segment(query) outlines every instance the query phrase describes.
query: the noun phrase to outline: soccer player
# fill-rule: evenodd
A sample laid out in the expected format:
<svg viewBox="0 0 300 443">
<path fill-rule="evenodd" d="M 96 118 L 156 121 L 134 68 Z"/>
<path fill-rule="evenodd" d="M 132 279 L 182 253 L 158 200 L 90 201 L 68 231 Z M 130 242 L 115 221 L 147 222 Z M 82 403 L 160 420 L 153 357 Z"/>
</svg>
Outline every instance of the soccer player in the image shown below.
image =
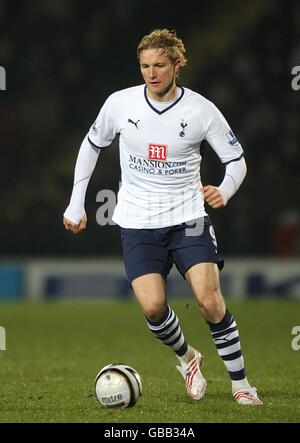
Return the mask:
<svg viewBox="0 0 300 443">
<path fill-rule="evenodd" d="M 262 405 L 255 388 L 248 384 L 237 325 L 232 315 L 227 309 L 220 289 L 219 272 L 223 266 L 223 261 L 218 254 L 216 239 L 211 221 L 204 208 L 204 203 L 215 209 L 223 207 L 239 188 L 246 174 L 246 165 L 242 148 L 221 112 L 208 100 L 201 95 L 176 83 L 180 69 L 186 64 L 184 43 L 176 35 L 175 31 L 156 29 L 141 39 L 137 51 L 140 68 L 145 84 L 118 91 L 109 96 L 102 107 L 96 120 L 81 144 L 75 168 L 75 178 L 70 202 L 64 214 L 64 227 L 76 234 L 86 228 L 87 220 L 84 206 L 87 187 L 101 150 L 109 147 L 118 133 L 122 176 L 117 205 L 114 211 L 113 221 L 120 226 L 126 273 L 130 284 L 144 314 L 147 325 L 156 338 L 173 350 L 179 361 L 178 369 L 185 380 L 188 395 L 195 400 L 203 399 L 207 384 L 201 372 L 203 357 L 201 353 L 188 344 L 175 313 L 167 301 L 167 276 L 173 263 L 191 287 L 200 311 L 209 326 L 214 343 L 231 379 L 233 398 L 241 405 Z M 204 139 L 208 142 L 226 167 L 224 179 L 219 186 L 209 185 L 203 186 L 200 177 L 200 144 Z"/>
</svg>

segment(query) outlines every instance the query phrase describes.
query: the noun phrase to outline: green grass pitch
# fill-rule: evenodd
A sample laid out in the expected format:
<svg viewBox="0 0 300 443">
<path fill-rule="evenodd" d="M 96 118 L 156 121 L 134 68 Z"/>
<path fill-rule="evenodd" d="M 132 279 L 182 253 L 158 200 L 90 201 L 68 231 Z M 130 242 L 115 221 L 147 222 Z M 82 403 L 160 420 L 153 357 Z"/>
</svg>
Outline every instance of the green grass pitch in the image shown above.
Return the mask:
<svg viewBox="0 0 300 443">
<path fill-rule="evenodd" d="M 282 301 L 269 299 L 237 302 L 228 300 L 228 307 L 233 313 L 238 323 L 249 380 L 257 389 L 265 405 L 254 407 L 239 406 L 232 400 L 229 379 L 222 361 L 218 357 L 207 326 L 197 311 L 194 301 L 185 299 L 169 299 L 180 320 L 182 328 L 188 341 L 206 356 L 203 372 L 208 382 L 207 396 L 199 402 L 194 402 L 187 397 L 182 377 L 175 368 L 177 360 L 171 351 L 152 336 L 146 325 L 139 307 L 132 301 L 55 302 L 51 303 L 0 303 L 0 325 L 6 328 L 6 351 L 0 351 L 0 422 L 69 422 L 130 423 L 186 423 L 233 422 L 300 422 L 300 352 L 292 349 L 292 328 L 300 323 L 300 301 Z M 144 383 L 144 392 L 138 403 L 131 409 L 103 409 L 94 396 L 94 377 L 103 366 L 113 362 L 126 363 L 136 368 L 141 375 Z"/>
</svg>

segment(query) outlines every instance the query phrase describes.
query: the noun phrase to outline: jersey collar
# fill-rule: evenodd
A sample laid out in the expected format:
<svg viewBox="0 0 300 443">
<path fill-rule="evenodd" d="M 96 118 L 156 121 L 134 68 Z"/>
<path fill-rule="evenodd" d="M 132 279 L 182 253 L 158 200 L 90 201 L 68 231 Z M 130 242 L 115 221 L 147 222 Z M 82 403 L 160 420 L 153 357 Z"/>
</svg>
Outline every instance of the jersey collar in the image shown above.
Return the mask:
<svg viewBox="0 0 300 443">
<path fill-rule="evenodd" d="M 153 111 L 154 111 L 160 115 L 171 109 L 173 107 L 180 101 L 184 94 L 184 88 L 180 86 L 178 86 L 181 90 L 181 92 L 178 98 L 169 106 L 161 111 L 157 110 L 150 102 L 147 95 L 147 87 L 145 84 L 144 91 L 144 96 L 147 103 Z"/>
</svg>

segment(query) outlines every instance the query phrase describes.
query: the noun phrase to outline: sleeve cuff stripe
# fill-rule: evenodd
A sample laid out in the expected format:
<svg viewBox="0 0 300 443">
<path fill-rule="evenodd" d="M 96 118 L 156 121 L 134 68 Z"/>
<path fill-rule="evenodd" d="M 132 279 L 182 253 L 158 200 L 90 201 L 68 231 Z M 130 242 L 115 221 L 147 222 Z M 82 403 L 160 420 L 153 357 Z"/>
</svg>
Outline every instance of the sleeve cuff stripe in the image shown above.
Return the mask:
<svg viewBox="0 0 300 443">
<path fill-rule="evenodd" d="M 97 149 L 104 149 L 109 147 L 110 146 L 103 147 L 97 146 L 95 143 L 94 144 L 88 136 L 88 140 L 91 145 Z"/>
<path fill-rule="evenodd" d="M 233 162 L 237 161 L 242 160 L 240 159 L 244 157 L 244 153 L 242 153 L 239 157 L 231 160 L 227 162 L 222 163 L 226 165 L 228 164 L 232 162 Z"/>
</svg>

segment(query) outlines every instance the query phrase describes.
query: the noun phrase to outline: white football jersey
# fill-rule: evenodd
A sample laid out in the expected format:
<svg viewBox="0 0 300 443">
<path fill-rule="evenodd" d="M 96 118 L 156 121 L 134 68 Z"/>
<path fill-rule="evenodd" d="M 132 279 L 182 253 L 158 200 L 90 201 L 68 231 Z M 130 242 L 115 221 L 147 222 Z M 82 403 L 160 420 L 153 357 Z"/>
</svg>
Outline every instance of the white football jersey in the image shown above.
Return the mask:
<svg viewBox="0 0 300 443">
<path fill-rule="evenodd" d="M 204 139 L 211 145 L 222 162 L 226 163 L 239 158 L 243 151 L 227 122 L 215 105 L 199 94 L 187 88 L 177 87 L 178 95 L 174 102 L 168 103 L 150 101 L 144 84 L 112 93 L 105 102 L 88 134 L 89 141 L 98 148 L 107 148 L 119 133 L 119 141 L 121 172 L 121 185 L 118 195 L 118 201 L 113 216 L 113 221 L 120 226 L 126 228 L 157 228 L 170 226 L 195 219 L 206 215 L 201 189 L 200 166 L 201 161 L 200 144 Z"/>
</svg>

